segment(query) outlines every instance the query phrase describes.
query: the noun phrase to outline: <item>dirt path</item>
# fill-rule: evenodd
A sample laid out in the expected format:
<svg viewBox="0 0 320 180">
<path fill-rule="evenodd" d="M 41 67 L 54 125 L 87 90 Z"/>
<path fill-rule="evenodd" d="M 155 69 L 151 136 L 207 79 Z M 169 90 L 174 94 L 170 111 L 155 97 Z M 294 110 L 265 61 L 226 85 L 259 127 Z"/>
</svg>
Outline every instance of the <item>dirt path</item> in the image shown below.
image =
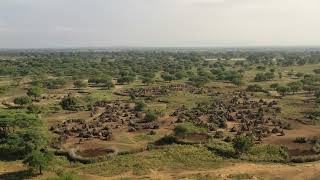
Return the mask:
<svg viewBox="0 0 320 180">
<path fill-rule="evenodd" d="M 134 176 L 129 173 L 113 177 L 103 177 L 95 175 L 83 175 L 84 179 L 95 179 L 100 180 L 107 179 L 111 179 L 115 180 L 120 179 L 130 178 L 135 179 L 158 179 L 162 180 L 179 179 L 195 179 L 198 177 L 218 177 L 222 179 L 229 179 L 230 175 L 245 174 L 250 175 L 250 179 L 288 179 L 292 180 L 315 179 L 319 179 L 320 175 L 320 161 L 315 163 L 310 163 L 290 165 L 278 164 L 265 164 L 243 163 L 236 163 L 223 168 L 215 169 L 211 170 L 195 171 L 185 171 L 171 172 L 157 171 L 153 171 L 149 174 L 144 176 Z"/>
</svg>

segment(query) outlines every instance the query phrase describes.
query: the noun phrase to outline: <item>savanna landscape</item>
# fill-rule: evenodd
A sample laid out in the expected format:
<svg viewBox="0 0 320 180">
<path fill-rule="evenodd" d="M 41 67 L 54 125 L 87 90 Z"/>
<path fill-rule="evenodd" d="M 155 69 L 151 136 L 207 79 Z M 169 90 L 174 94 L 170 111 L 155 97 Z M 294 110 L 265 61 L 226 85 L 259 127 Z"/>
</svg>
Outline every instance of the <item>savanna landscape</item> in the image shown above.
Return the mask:
<svg viewBox="0 0 320 180">
<path fill-rule="evenodd" d="M 153 49 L 117 50 L 93 50 L 75 49 L 53 50 L 4 50 L 0 52 L 0 179 L 170 179 L 320 179 L 320 113 L 319 109 L 320 97 L 320 51 L 313 49 L 286 48 L 276 49 L 257 48 L 253 49 L 163 49 Z"/>
</svg>

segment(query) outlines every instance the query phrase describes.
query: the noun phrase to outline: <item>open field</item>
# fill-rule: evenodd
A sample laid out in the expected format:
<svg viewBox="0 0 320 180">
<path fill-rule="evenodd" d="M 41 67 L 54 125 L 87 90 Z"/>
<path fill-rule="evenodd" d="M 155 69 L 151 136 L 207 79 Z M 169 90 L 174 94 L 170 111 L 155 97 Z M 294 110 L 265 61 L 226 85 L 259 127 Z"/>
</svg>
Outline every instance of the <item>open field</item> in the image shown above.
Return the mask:
<svg viewBox="0 0 320 180">
<path fill-rule="evenodd" d="M 123 52 L 89 52 L 82 54 L 38 54 L 39 57 L 29 61 L 28 56 L 22 57 L 13 54 L 14 61 L 0 59 L 0 126 L 0 179 L 49 179 L 53 176 L 68 176 L 81 179 L 317 179 L 320 175 L 320 153 L 320 121 L 319 104 L 320 92 L 319 57 L 305 58 L 312 55 L 307 52 L 296 52 L 300 58 L 286 59 L 286 52 L 265 52 L 278 57 L 282 55 L 284 59 L 265 59 L 262 55 L 251 52 L 230 60 L 222 59 L 217 54 L 208 52 L 201 54 L 173 52 L 147 52 Z M 249 57 L 251 53 L 257 56 L 255 60 Z M 300 63 L 304 57 L 306 62 Z M 58 61 L 61 55 L 64 59 Z M 26 75 L 26 69 L 31 70 Z M 65 175 L 63 171 L 71 173 Z"/>
</svg>

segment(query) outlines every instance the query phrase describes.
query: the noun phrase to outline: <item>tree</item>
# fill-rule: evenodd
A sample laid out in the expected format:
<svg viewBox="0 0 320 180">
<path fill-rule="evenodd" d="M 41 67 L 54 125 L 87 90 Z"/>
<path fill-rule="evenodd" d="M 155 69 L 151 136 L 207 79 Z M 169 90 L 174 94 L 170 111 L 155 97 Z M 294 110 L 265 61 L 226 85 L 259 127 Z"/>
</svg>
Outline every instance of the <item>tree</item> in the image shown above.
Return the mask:
<svg viewBox="0 0 320 180">
<path fill-rule="evenodd" d="M 120 77 L 117 82 L 121 84 L 127 83 L 128 84 L 134 82 L 135 78 L 134 76 L 122 76 L 124 77 Z"/>
<path fill-rule="evenodd" d="M 290 92 L 291 90 L 289 86 L 279 86 L 275 89 L 283 96 Z"/>
<path fill-rule="evenodd" d="M 245 84 L 244 80 L 242 79 L 244 78 L 235 78 L 233 79 L 232 79 L 231 83 L 237 86 L 240 86 Z"/>
<path fill-rule="evenodd" d="M 36 172 L 38 170 L 39 174 L 42 174 L 42 169 L 50 166 L 50 162 L 51 162 L 53 158 L 53 154 L 51 152 L 36 150 L 34 150 L 29 154 L 23 162 L 32 172 Z"/>
<path fill-rule="evenodd" d="M 14 99 L 14 103 L 22 107 L 23 106 L 28 105 L 32 103 L 32 99 L 29 97 L 18 97 Z"/>
<path fill-rule="evenodd" d="M 161 76 L 165 81 L 172 81 L 176 78 L 174 76 L 169 74 L 170 73 L 166 73 Z"/>
<path fill-rule="evenodd" d="M 197 87 L 201 87 L 210 82 L 210 81 L 207 77 L 203 76 L 195 76 L 197 77 L 193 77 L 189 78 L 189 81 L 191 81 L 191 84 Z"/>
<path fill-rule="evenodd" d="M 75 88 L 80 89 L 87 87 L 87 83 L 84 81 L 78 80 L 74 82 L 74 84 Z"/>
<path fill-rule="evenodd" d="M 142 79 L 142 83 L 149 85 L 149 84 L 153 84 L 154 83 L 154 79 L 149 77 L 143 77 Z"/>
<path fill-rule="evenodd" d="M 303 84 L 299 81 L 295 82 L 292 82 L 288 84 L 288 86 L 293 94 L 296 92 L 298 92 L 298 91 L 302 90 L 302 88 Z"/>
<path fill-rule="evenodd" d="M 236 136 L 238 137 L 234 138 L 233 142 L 233 146 L 239 156 L 243 153 L 247 152 L 253 145 L 253 139 L 251 137 L 245 136 Z"/>
<path fill-rule="evenodd" d="M 253 85 L 248 85 L 247 89 L 246 90 L 246 91 L 251 92 L 264 92 L 264 90 L 262 86 L 257 84 L 251 84 Z"/>
<path fill-rule="evenodd" d="M 42 89 L 40 87 L 36 86 L 34 87 L 33 87 L 27 90 L 27 95 L 31 97 L 35 97 L 34 98 L 36 101 L 37 97 L 40 97 L 42 93 Z"/>
<path fill-rule="evenodd" d="M 91 85 L 105 87 L 108 89 L 109 89 L 115 86 L 112 80 L 112 77 L 108 76 L 104 76 L 106 77 L 90 78 L 88 81 L 88 83 L 93 84 Z"/>
</svg>

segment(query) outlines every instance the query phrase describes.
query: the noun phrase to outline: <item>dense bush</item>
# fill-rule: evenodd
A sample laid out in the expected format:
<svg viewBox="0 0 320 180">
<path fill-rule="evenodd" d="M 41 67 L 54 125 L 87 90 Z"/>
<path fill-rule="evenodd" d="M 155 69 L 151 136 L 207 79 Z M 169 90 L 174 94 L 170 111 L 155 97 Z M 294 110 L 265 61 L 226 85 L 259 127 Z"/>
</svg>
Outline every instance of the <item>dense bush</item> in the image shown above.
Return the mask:
<svg viewBox="0 0 320 180">
<path fill-rule="evenodd" d="M 237 154 L 239 155 L 246 152 L 251 148 L 253 144 L 253 140 L 252 137 L 246 136 L 238 136 L 233 139 L 233 146 L 236 151 Z"/>
<path fill-rule="evenodd" d="M 149 111 L 151 112 L 147 112 L 144 119 L 145 122 L 152 122 L 157 120 L 158 118 L 158 117 L 157 113 L 153 112 Z"/>
<path fill-rule="evenodd" d="M 287 161 L 289 157 L 288 153 L 287 148 L 281 146 L 266 144 L 259 144 L 261 145 L 256 145 L 250 148 L 250 149 L 247 153 L 243 154 L 242 154 L 241 158 L 247 160 L 254 161 L 273 162 L 285 162 Z"/>
<path fill-rule="evenodd" d="M 306 143 L 307 141 L 305 137 L 296 137 L 294 141 L 296 143 Z"/>
<path fill-rule="evenodd" d="M 61 101 L 60 103 L 61 107 L 65 110 L 76 110 L 78 108 L 79 104 L 79 99 L 78 99 L 75 97 L 71 97 L 67 96 L 69 97 L 64 97 Z"/>
<path fill-rule="evenodd" d="M 18 97 L 14 99 L 14 103 L 20 106 L 28 105 L 32 103 L 32 99 L 29 97 Z"/>
<path fill-rule="evenodd" d="M 198 127 L 191 123 L 188 122 L 186 123 L 179 124 L 174 128 L 173 133 L 174 131 L 174 135 L 179 136 L 183 136 L 196 133 L 202 133 L 206 132 L 206 129 L 199 127 Z"/>
<path fill-rule="evenodd" d="M 248 86 L 246 90 L 246 91 L 251 92 L 264 92 L 264 91 L 263 87 L 257 84 L 252 84 L 254 85 L 248 85 Z"/>
<path fill-rule="evenodd" d="M 137 101 L 135 106 L 135 110 L 138 111 L 143 111 L 146 105 L 143 101 Z"/>
<path fill-rule="evenodd" d="M 207 146 L 209 150 L 213 151 L 217 154 L 221 156 L 229 157 L 233 157 L 235 154 L 235 150 L 232 145 L 233 144 L 222 141 L 218 139 L 210 138 L 212 139 L 209 139 Z"/>
</svg>

